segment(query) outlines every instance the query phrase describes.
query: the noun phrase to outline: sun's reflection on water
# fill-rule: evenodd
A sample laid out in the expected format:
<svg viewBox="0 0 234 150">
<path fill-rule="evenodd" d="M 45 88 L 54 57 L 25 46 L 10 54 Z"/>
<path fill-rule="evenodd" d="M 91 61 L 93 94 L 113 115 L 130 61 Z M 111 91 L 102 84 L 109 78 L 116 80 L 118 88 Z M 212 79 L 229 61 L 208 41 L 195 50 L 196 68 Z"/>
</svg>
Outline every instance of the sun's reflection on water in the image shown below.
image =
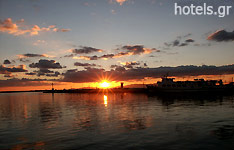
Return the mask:
<svg viewBox="0 0 234 150">
<path fill-rule="evenodd" d="M 104 100 L 104 104 L 106 108 L 108 104 L 108 98 L 105 94 L 103 98 Z"/>
</svg>

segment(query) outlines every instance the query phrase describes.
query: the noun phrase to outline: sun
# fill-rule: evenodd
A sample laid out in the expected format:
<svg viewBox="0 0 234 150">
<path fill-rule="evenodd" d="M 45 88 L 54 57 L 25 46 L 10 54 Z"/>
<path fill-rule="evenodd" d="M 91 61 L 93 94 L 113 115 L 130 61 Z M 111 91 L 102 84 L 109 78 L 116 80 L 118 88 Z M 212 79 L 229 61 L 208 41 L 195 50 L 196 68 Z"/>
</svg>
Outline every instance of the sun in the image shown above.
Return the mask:
<svg viewBox="0 0 234 150">
<path fill-rule="evenodd" d="M 102 88 L 106 88 L 110 87 L 110 83 L 106 81 L 102 81 L 102 83 L 100 83 L 100 87 Z"/>
</svg>

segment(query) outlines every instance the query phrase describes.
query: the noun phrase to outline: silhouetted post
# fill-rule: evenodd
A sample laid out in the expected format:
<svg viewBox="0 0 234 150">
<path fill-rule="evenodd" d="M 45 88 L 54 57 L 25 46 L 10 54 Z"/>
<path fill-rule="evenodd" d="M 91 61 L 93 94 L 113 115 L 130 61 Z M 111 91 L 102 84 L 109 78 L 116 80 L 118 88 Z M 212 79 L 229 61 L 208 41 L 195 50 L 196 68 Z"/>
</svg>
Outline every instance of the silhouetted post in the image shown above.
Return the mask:
<svg viewBox="0 0 234 150">
<path fill-rule="evenodd" d="M 52 91 L 54 91 L 53 82 L 52 84 Z"/>
<path fill-rule="evenodd" d="M 124 83 L 122 81 L 121 83 L 121 89 L 123 89 L 123 87 Z"/>
</svg>

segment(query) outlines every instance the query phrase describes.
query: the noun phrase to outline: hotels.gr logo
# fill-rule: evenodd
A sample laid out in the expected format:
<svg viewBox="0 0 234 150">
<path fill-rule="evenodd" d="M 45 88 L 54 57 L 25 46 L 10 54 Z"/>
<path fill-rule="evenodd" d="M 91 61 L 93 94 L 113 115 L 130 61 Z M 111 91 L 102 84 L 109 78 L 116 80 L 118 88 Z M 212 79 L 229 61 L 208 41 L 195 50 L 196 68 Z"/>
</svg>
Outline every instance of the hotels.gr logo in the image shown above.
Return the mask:
<svg viewBox="0 0 234 150">
<path fill-rule="evenodd" d="M 175 2 L 174 9 L 174 14 L 177 15 L 214 15 L 220 17 L 224 17 L 230 14 L 230 13 L 232 6 L 220 6 L 216 9 L 212 6 L 208 5 L 205 3 L 204 2 L 203 6 L 196 6 L 193 4 L 192 4 L 189 6 L 180 6 L 176 3 Z"/>
</svg>

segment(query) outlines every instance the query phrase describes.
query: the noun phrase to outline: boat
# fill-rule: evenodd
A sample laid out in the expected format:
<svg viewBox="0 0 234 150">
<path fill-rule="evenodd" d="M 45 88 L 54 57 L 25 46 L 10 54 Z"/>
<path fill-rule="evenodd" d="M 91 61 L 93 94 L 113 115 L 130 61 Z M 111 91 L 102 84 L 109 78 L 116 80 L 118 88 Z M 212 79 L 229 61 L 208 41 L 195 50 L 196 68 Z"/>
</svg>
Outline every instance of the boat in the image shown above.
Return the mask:
<svg viewBox="0 0 234 150">
<path fill-rule="evenodd" d="M 234 82 L 230 82 L 229 84 L 224 84 L 222 80 L 210 80 L 198 79 L 194 79 L 194 81 L 174 81 L 175 78 L 162 77 L 162 81 L 159 81 L 155 84 L 151 85 L 147 85 L 147 88 L 148 92 L 153 93 L 159 94 L 162 93 L 190 93 L 194 92 L 195 93 L 199 92 L 206 93 L 219 93 L 234 92 Z"/>
</svg>

